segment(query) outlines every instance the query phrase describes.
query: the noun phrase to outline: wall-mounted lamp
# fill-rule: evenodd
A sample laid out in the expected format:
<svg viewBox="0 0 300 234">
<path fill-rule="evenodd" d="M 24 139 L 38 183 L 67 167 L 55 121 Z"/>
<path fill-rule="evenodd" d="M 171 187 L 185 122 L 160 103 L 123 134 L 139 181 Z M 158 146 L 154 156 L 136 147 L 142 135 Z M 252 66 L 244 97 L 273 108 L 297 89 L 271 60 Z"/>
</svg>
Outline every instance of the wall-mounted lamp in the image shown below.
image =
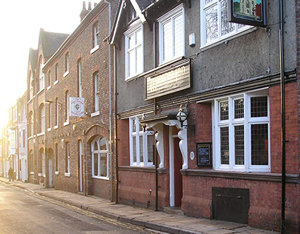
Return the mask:
<svg viewBox="0 0 300 234">
<path fill-rule="evenodd" d="M 176 119 L 181 123 L 181 127 L 183 127 L 183 122 L 187 120 L 187 114 L 183 111 L 182 106 L 182 105 L 180 105 L 179 111 L 176 116 Z"/>
</svg>

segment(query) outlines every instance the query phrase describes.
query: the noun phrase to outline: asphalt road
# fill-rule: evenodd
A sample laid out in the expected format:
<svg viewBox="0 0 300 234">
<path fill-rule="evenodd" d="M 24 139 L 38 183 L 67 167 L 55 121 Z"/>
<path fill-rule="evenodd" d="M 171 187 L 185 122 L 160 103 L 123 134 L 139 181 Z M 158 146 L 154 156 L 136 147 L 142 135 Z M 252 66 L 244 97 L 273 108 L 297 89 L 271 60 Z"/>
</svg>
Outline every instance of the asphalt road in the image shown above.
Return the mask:
<svg viewBox="0 0 300 234">
<path fill-rule="evenodd" d="M 0 233 L 60 233 L 70 233 L 74 234 L 79 233 L 90 233 L 94 234 L 99 233 L 151 233 L 151 230 L 145 230 L 140 227 L 128 224 L 126 224 L 101 216 L 55 201 L 37 196 L 23 190 L 7 185 L 0 184 Z"/>
</svg>

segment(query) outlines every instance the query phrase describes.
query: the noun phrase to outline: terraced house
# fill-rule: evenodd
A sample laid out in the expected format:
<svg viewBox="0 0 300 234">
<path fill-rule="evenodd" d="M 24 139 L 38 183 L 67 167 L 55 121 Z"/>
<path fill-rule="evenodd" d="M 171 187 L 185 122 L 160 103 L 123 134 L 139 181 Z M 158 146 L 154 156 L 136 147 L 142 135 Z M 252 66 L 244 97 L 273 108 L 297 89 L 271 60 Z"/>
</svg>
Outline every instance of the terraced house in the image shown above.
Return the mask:
<svg viewBox="0 0 300 234">
<path fill-rule="evenodd" d="M 38 52 L 32 51 L 33 68 L 29 67 L 28 84 L 28 116 L 30 124 L 29 131 L 29 157 L 31 161 L 29 165 L 31 182 L 42 183 L 47 187 L 52 187 L 72 192 L 80 192 L 84 194 L 94 194 L 108 199 L 112 197 L 113 179 L 113 159 L 111 151 L 112 125 L 110 118 L 112 111 L 111 99 L 112 95 L 112 55 L 107 39 L 110 33 L 113 17 L 113 10 L 115 5 L 113 1 L 103 1 L 93 6 L 84 2 L 81 14 L 81 22 L 72 34 L 68 35 L 54 34 L 41 31 Z M 39 84 L 37 93 L 34 84 Z M 49 40 L 44 42 L 44 37 Z"/>
<path fill-rule="evenodd" d="M 266 7 L 266 24 L 262 27 L 239 24 L 229 22 L 227 13 L 229 1 L 223 0 L 178 1 L 164 0 L 151 1 L 139 0 L 121 0 L 111 38 L 111 43 L 115 49 L 117 112 L 116 138 L 118 163 L 117 167 L 118 175 L 118 202 L 159 209 L 173 210 L 192 216 L 226 220 L 244 223 L 257 227 L 276 230 L 280 229 L 281 211 L 281 174 L 282 170 L 281 125 L 282 127 L 280 78 L 283 73 L 285 80 L 286 166 L 286 203 L 285 211 L 288 230 L 296 233 L 299 228 L 299 113 L 299 42 L 296 36 L 299 26 L 299 0 L 285 0 L 284 29 L 284 73 L 281 72 L 279 41 L 278 33 L 280 24 L 279 1 L 262 1 Z M 257 9 L 251 8 L 250 15 L 260 18 L 264 14 L 260 0 Z"/>
</svg>

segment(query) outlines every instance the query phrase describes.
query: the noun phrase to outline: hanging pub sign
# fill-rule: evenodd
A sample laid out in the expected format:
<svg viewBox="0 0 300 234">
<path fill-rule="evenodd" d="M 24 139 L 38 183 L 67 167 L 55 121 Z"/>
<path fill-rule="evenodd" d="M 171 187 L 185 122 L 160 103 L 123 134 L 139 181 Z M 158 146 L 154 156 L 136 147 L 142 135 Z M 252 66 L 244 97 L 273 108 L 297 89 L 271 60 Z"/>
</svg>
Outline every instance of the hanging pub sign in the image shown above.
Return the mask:
<svg viewBox="0 0 300 234">
<path fill-rule="evenodd" d="M 229 4 L 228 5 L 228 14 L 229 20 L 230 22 L 242 24 L 255 26 L 264 27 L 266 26 L 266 1 L 264 0 L 228 0 Z"/>
<path fill-rule="evenodd" d="M 78 97 L 70 97 L 70 116 L 75 117 L 83 117 L 84 115 L 84 98 Z"/>
</svg>

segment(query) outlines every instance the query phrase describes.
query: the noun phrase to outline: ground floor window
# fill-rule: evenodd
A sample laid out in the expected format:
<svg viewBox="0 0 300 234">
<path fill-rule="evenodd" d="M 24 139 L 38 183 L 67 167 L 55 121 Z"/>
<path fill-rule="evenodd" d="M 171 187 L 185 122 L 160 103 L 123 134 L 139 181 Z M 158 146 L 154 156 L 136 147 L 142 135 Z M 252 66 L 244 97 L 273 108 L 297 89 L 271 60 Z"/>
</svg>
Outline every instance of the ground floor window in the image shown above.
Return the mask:
<svg viewBox="0 0 300 234">
<path fill-rule="evenodd" d="M 136 116 L 134 117 L 129 118 L 129 127 L 130 149 L 130 165 L 133 166 L 153 166 L 153 153 L 154 135 L 154 131 L 150 131 L 146 128 L 143 128 L 140 123 L 140 117 Z"/>
<path fill-rule="evenodd" d="M 102 137 L 97 137 L 92 141 L 91 145 L 92 161 L 92 176 L 98 178 L 108 178 L 108 144 L 106 138 Z"/>
<path fill-rule="evenodd" d="M 247 171 L 270 171 L 270 139 L 269 104 L 268 89 L 265 90 L 255 91 L 227 97 L 215 99 L 214 104 L 214 168 L 218 169 L 223 169 Z"/>
<path fill-rule="evenodd" d="M 65 144 L 65 175 L 68 176 L 70 175 L 70 144 L 71 143 L 67 142 Z"/>
</svg>

